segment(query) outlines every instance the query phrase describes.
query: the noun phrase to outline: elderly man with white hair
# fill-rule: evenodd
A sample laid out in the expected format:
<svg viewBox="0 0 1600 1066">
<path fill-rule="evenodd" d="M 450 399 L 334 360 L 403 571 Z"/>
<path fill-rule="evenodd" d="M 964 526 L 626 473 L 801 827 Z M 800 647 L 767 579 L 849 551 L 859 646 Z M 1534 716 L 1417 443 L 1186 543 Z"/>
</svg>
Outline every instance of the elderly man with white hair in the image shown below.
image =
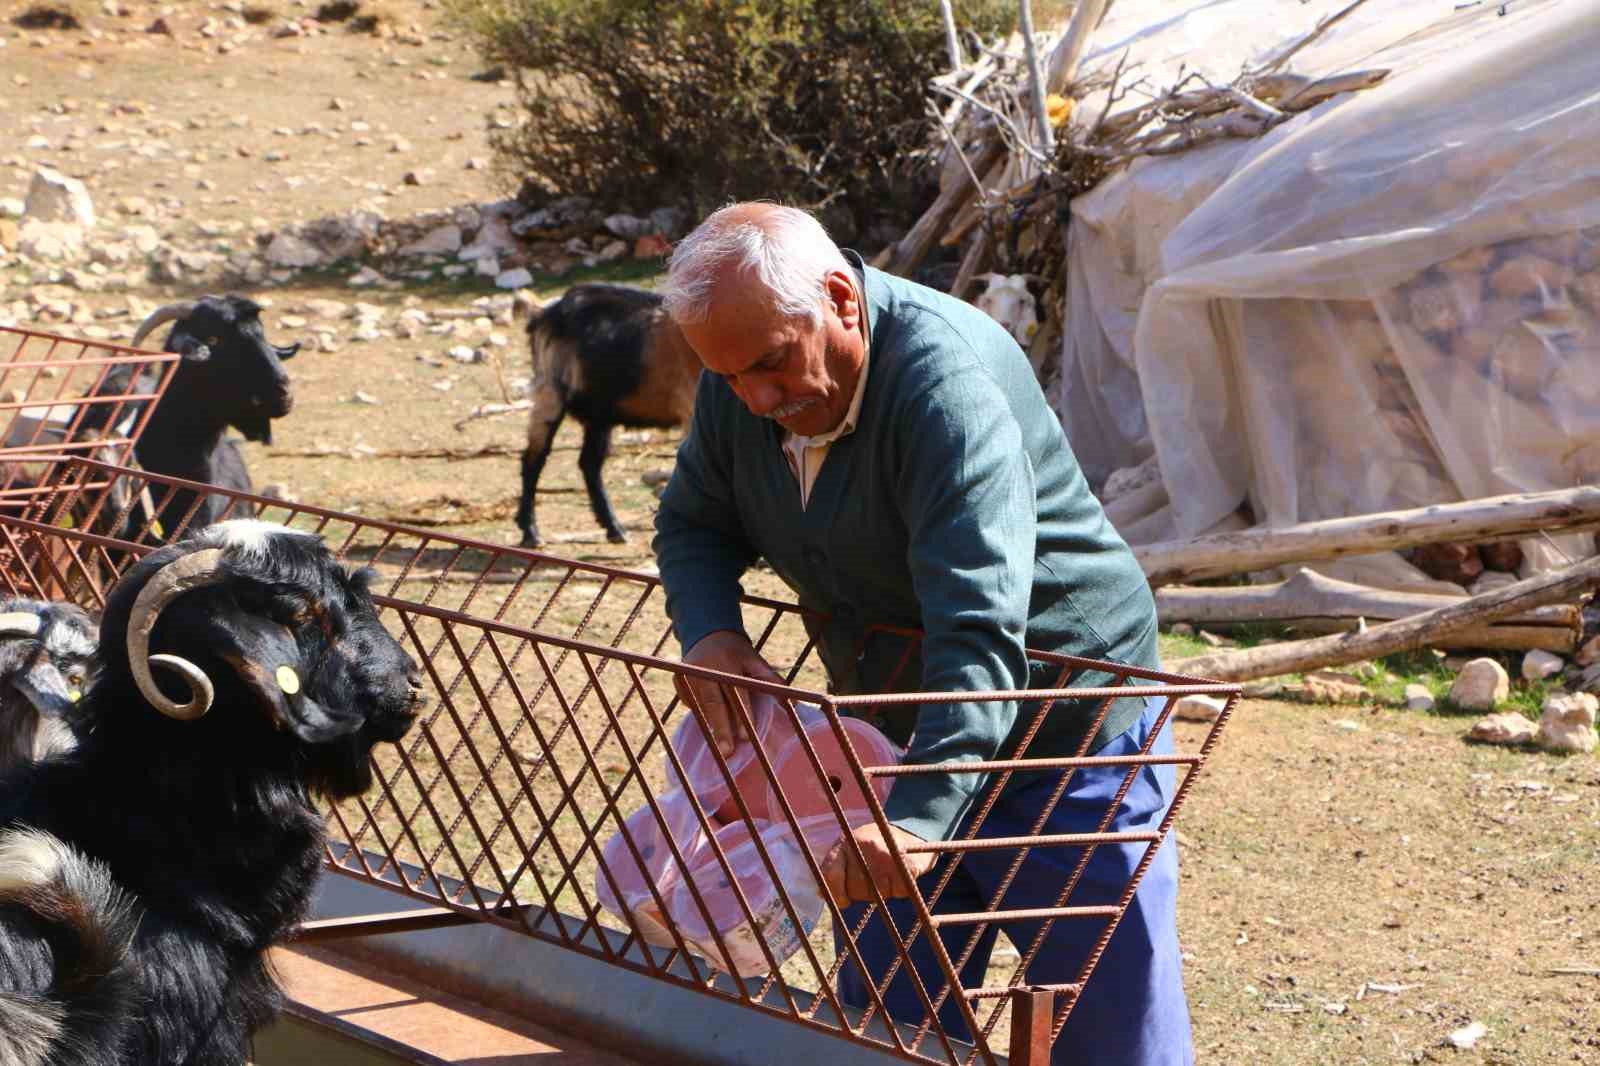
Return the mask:
<svg viewBox="0 0 1600 1066">
<path fill-rule="evenodd" d="M 666 308 L 704 365 L 692 422 L 657 516 L 654 542 L 671 618 L 687 662 L 748 677 L 778 679 L 743 631 L 738 599 L 742 572 L 763 558 L 816 616 L 809 623 L 834 692 L 1021 690 L 1051 686 L 1055 671 L 1030 665 L 1025 647 L 1154 667 L 1158 661 L 1154 601 L 1141 570 L 1092 495 L 1019 347 L 1002 327 L 963 301 L 877 271 L 837 247 L 806 211 L 746 202 L 715 212 L 675 248 L 664 293 Z M 1162 846 L 1055 1046 L 1054 1063 L 1185 1066 L 1193 1056 L 1175 926 L 1177 859 L 1171 841 Z M 915 708 L 885 708 L 876 721 L 920 764 L 1004 758 L 1032 725 L 1040 705 L 954 700 Z M 885 808 L 899 846 L 960 836 L 986 781 L 981 774 L 922 774 L 899 777 Z M 866 869 L 837 849 L 823 862 L 829 889 L 857 922 L 872 878 L 886 897 L 909 895 L 877 826 L 856 829 Z M 1118 792 L 1124 769 L 1079 769 L 1040 833 L 1091 832 Z M 1052 907 L 1082 852 L 1076 847 L 1032 848 L 1004 898 L 1005 909 Z M 980 836 L 1028 835 L 1061 778 L 1055 772 L 1016 774 L 982 824 Z M 989 905 L 1016 852 L 966 852 L 936 908 L 941 912 L 978 911 Z M 1028 971 L 1031 983 L 1072 981 L 1099 931 L 1099 924 L 1057 920 Z M 1117 806 L 1116 830 L 1157 827 L 1175 790 L 1171 767 L 1144 767 Z M 1090 745 L 1091 754 L 1133 754 L 1148 740 L 1157 714 L 1141 699 L 1114 702 Z M 1072 901 L 1116 903 L 1145 847 L 1096 847 Z M 868 976 L 848 964 L 840 974 L 840 996 L 863 1008 L 897 954 L 881 913 L 858 940 Z M 1028 749 L 1028 755 L 1074 755 L 1094 720 L 1094 701 L 1074 701 L 1051 708 Z M 917 1024 L 927 1009 L 902 967 L 885 1000 L 895 1018 Z M 718 742 L 731 749 L 737 725 L 713 685 L 696 690 Z M 980 984 L 997 932 L 990 925 L 962 974 L 965 984 Z M 935 997 L 943 983 L 924 935 L 912 952 L 917 971 Z M 925 893 L 938 874 L 930 854 L 906 856 Z M 1027 945 L 1040 924 L 1014 921 L 1005 927 L 1012 942 Z M 966 1033 L 951 996 L 940 1016 L 952 1036 Z M 909 901 L 894 898 L 889 910 L 903 931 L 913 919 Z M 957 958 L 970 926 L 942 929 Z M 1107 675 L 1083 670 L 1072 683 L 1093 686 Z M 1164 734 L 1152 750 L 1171 751 Z"/>
</svg>

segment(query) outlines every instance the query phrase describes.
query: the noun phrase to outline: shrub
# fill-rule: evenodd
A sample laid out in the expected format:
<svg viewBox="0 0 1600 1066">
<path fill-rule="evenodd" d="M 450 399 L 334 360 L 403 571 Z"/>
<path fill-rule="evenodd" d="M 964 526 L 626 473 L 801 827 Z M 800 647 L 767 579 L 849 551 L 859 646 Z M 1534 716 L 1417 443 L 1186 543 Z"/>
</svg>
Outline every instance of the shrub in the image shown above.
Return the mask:
<svg viewBox="0 0 1600 1066">
<path fill-rule="evenodd" d="M 861 236 L 872 222 L 908 222 L 924 204 L 915 186 L 928 178 L 897 165 L 928 142 L 927 79 L 948 67 L 939 7 L 928 0 L 451 0 L 455 11 L 472 31 L 486 60 L 512 70 L 525 122 L 494 137 L 501 165 L 548 195 L 583 194 L 610 208 L 683 204 L 696 217 L 730 199 L 768 198 L 817 208 L 842 240 Z M 1015 7 L 1007 0 L 956 0 L 959 25 L 986 38 L 1009 27 Z"/>
</svg>

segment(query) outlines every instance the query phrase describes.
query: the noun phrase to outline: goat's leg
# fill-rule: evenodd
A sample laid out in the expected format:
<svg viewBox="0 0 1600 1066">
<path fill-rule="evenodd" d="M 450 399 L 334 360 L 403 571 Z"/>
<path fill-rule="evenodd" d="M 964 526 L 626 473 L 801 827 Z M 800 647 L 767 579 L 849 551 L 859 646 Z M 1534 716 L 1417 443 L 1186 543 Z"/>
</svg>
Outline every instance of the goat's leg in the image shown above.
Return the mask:
<svg viewBox="0 0 1600 1066">
<path fill-rule="evenodd" d="M 611 543 L 625 543 L 627 538 L 616 517 L 605 489 L 601 475 L 603 465 L 608 455 L 613 426 L 608 424 L 590 424 L 585 426 L 584 437 L 579 458 L 579 463 L 595 518 L 605 530 Z"/>
<path fill-rule="evenodd" d="M 528 443 L 521 458 L 521 493 L 515 518 L 515 522 L 522 535 L 521 547 L 538 547 L 542 543 L 534 515 L 534 498 L 539 478 L 550 453 L 556 433 L 566 413 L 559 405 L 552 411 L 542 411 L 540 405 L 535 407 L 530 421 Z"/>
</svg>

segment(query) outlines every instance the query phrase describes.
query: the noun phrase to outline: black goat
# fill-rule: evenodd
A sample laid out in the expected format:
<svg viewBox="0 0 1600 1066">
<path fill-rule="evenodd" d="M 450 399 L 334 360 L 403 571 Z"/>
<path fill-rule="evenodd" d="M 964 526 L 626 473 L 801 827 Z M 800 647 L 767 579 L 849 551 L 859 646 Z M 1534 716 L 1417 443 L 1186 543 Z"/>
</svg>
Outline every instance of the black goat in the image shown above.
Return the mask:
<svg viewBox="0 0 1600 1066">
<path fill-rule="evenodd" d="M 569 289 L 558 301 L 533 309 L 527 327 L 532 355 L 534 383 L 527 445 L 521 459 L 521 494 L 515 520 L 526 548 L 542 543 L 533 512 L 534 494 L 558 427 L 569 412 L 585 426 L 579 462 L 593 514 L 613 544 L 627 541 L 611 505 L 601 477 L 614 427 L 675 427 L 688 423 L 702 364 L 662 308 L 662 297 L 649 291 L 607 284 L 580 284 Z"/>
<path fill-rule="evenodd" d="M 305 912 L 325 845 L 324 822 L 312 800 L 357 795 L 372 784 L 371 752 L 376 743 L 401 739 L 420 710 L 421 677 L 416 664 L 378 620 L 363 573 L 349 574 L 316 536 L 249 519 L 218 524 L 140 560 L 111 592 L 102 620 L 98 678 L 74 710 L 77 750 L 16 769 L 0 779 L 0 1062 L 160 1066 L 238 1066 L 248 1058 L 248 1039 L 282 1004 L 263 952 L 292 931 Z"/>
<path fill-rule="evenodd" d="M 0 774 L 11 767 L 71 749 L 75 743 L 67 717 L 84 690 L 98 639 L 97 628 L 87 613 L 75 605 L 26 599 L 0 599 Z"/>
<path fill-rule="evenodd" d="M 299 352 L 299 344 L 279 347 L 266 340 L 259 318 L 261 307 L 244 296 L 230 295 L 160 307 L 145 319 L 129 344 L 136 348 L 158 325 L 174 321 L 162 350 L 182 355 L 164 395 L 158 400 L 134 451 L 140 467 L 153 473 L 203 482 L 247 493 L 252 487 L 246 464 L 234 443 L 223 436 L 230 424 L 240 430 L 248 440 L 271 444 L 273 419 L 287 415 L 294 405 L 290 382 L 282 363 Z M 179 489 L 169 494 L 157 491 L 159 525 L 170 535 L 195 505 L 196 493 Z M 195 530 L 218 520 L 229 501 L 207 495 L 186 526 Z M 108 374 L 99 393 L 129 392 L 130 372 Z M 239 505 L 229 517 L 248 516 Z M 142 373 L 150 376 L 160 371 L 152 367 Z"/>
</svg>

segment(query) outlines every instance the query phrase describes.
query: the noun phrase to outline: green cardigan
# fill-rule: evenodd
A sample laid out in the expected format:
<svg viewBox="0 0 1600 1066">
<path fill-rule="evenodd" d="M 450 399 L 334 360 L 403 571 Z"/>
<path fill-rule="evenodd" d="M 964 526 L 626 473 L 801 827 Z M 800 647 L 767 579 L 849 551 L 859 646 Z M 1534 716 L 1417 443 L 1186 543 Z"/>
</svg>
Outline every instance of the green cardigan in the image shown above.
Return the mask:
<svg viewBox="0 0 1600 1066">
<path fill-rule="evenodd" d="M 805 510 L 781 449 L 782 427 L 750 413 L 719 376 L 702 374 L 691 424 L 657 515 L 654 545 L 676 636 L 685 650 L 717 629 L 742 632 L 740 575 L 761 557 L 796 592 L 800 605 L 827 617 L 810 625 L 834 692 L 1015 690 L 1050 686 L 1056 671 L 1027 661 L 1025 647 L 1151 666 L 1157 665 L 1155 605 L 1143 572 L 1093 496 L 1022 352 L 1000 325 L 966 302 L 864 266 L 851 254 L 864 279 L 872 350 L 858 428 L 832 445 Z M 1007 754 L 1031 717 L 1014 703 L 951 702 L 890 711 L 876 719 L 914 763 L 988 759 Z M 886 806 L 891 821 L 927 840 L 951 837 L 986 779 L 979 774 L 899 777 Z M 1072 701 L 1052 710 L 1028 754 L 1073 754 L 1097 708 L 1092 701 Z M 1124 732 L 1142 712 L 1142 700 L 1114 703 L 1094 748 Z M 922 647 L 908 649 L 906 638 L 869 630 L 874 624 L 924 630 Z M 1084 672 L 1071 683 L 1086 686 L 1105 681 L 1105 674 Z M 910 650 L 910 668 L 894 674 Z"/>
</svg>

